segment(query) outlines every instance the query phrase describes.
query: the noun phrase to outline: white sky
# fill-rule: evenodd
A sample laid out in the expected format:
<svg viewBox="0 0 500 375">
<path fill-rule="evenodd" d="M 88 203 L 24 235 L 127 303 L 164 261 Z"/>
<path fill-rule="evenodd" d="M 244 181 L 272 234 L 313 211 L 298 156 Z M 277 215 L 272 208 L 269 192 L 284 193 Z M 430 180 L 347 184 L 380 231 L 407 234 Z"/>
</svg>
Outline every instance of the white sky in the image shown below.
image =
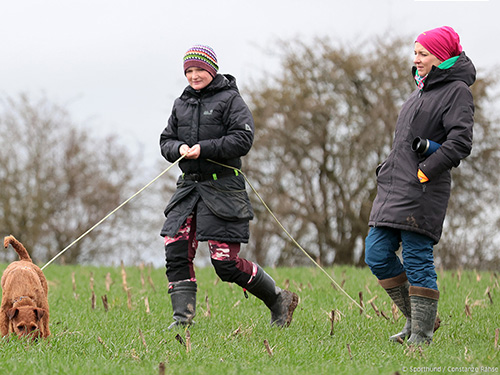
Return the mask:
<svg viewBox="0 0 500 375">
<path fill-rule="evenodd" d="M 161 160 L 158 143 L 159 135 L 165 126 L 174 99 L 180 95 L 186 84 L 182 69 L 182 55 L 191 46 L 198 43 L 211 45 L 217 53 L 221 73 L 233 73 L 244 94 L 246 85 L 265 75 L 279 74 L 277 62 L 262 51 L 273 49 L 279 40 L 304 39 L 327 36 L 348 43 L 380 36 L 409 36 L 409 55 L 413 52 L 412 39 L 422 31 L 445 25 L 451 26 L 460 34 L 463 48 L 476 65 L 480 75 L 482 68 L 493 68 L 499 61 L 498 45 L 500 5 L 498 0 L 480 1 L 351 0 L 266 0 L 240 1 L 236 0 L 188 1 L 160 0 L 9 0 L 0 4 L 0 96 L 15 96 L 23 91 L 37 97 L 43 93 L 52 101 L 66 106 L 75 121 L 104 134 L 115 133 L 133 149 L 140 147 L 145 151 L 148 161 Z M 384 69 L 384 56 L 382 52 L 373 57 L 373 63 Z"/>
</svg>

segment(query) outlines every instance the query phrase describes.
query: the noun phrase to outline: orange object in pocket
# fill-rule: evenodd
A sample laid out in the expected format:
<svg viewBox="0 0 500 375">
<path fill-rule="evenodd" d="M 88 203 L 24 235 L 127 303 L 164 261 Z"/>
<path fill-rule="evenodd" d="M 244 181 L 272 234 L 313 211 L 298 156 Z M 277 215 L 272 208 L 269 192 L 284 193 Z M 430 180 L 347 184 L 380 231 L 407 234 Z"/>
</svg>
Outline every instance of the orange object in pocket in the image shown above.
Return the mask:
<svg viewBox="0 0 500 375">
<path fill-rule="evenodd" d="M 418 179 L 419 179 L 420 183 L 424 183 L 430 180 L 428 178 L 419 168 L 417 175 Z"/>
</svg>

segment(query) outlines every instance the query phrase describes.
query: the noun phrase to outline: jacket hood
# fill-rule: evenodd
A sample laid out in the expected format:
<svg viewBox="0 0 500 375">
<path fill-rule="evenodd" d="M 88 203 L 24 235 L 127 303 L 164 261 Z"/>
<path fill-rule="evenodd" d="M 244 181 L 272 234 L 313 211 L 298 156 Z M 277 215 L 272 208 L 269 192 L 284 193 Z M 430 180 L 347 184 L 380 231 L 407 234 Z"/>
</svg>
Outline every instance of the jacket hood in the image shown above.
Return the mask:
<svg viewBox="0 0 500 375">
<path fill-rule="evenodd" d="M 470 59 L 466 55 L 463 51 L 454 65 L 447 69 L 441 69 L 433 66 L 427 77 L 423 90 L 426 91 L 430 90 L 436 86 L 455 81 L 462 81 L 470 86 L 476 81 L 476 70 L 474 65 Z M 412 67 L 412 73 L 414 77 L 416 73 L 416 67 Z"/>
</svg>

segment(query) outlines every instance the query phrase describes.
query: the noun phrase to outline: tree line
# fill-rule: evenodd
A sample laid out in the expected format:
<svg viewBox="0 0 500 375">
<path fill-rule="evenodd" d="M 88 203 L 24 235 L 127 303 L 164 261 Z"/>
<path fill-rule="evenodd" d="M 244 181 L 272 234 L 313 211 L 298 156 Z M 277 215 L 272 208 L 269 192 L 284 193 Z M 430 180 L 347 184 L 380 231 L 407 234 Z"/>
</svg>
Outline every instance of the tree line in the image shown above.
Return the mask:
<svg viewBox="0 0 500 375">
<path fill-rule="evenodd" d="M 279 74 L 265 78 L 242 91 L 253 113 L 256 126 L 255 142 L 251 152 L 244 159 L 244 171 L 270 208 L 299 243 L 322 264 L 364 264 L 364 242 L 371 205 L 376 192 L 375 168 L 390 152 L 397 116 L 401 105 L 415 87 L 411 77 L 412 45 L 405 39 L 379 40 L 363 45 L 344 46 L 325 38 L 319 38 L 309 44 L 296 40 L 284 44 L 279 53 L 280 62 Z M 4 235 L 13 234 L 27 246 L 35 259 L 45 262 L 92 226 L 144 184 L 147 173 L 140 173 L 141 159 L 122 144 L 118 136 L 96 138 L 86 128 L 74 123 L 66 109 L 55 104 L 45 97 L 34 99 L 27 94 L 2 98 L 0 109 L 0 227 Z M 495 244 L 498 224 L 499 128 L 498 116 L 494 110 L 498 103 L 495 93 L 498 83 L 496 74 L 480 72 L 472 89 L 476 106 L 473 153 L 453 173 L 453 188 L 442 240 L 436 248 L 437 264 L 447 268 L 468 267 L 484 268 L 485 261 L 490 268 L 500 264 Z M 158 232 L 162 221 L 161 213 L 176 180 L 172 175 L 151 187 L 139 201 L 128 205 L 72 248 L 63 259 L 66 263 L 119 261 L 125 254 L 134 260 L 140 260 L 146 247 L 163 255 Z M 251 254 L 263 265 L 305 265 L 309 261 L 291 242 L 251 191 L 256 216 L 251 225 L 251 241 L 244 251 Z"/>
<path fill-rule="evenodd" d="M 12 234 L 25 245 L 34 260 L 40 262 L 48 261 L 97 223 L 129 197 L 141 186 L 143 176 L 140 166 L 140 158 L 121 143 L 119 137 L 111 135 L 100 138 L 93 135 L 86 127 L 74 122 L 65 108 L 51 101 L 44 95 L 36 97 L 22 92 L 19 96 L 2 98 L 0 102 L 0 232 L 2 236 Z M 61 261 L 67 263 L 118 263 L 123 259 L 139 259 L 146 251 L 147 244 L 159 238 L 159 224 L 150 225 L 154 218 L 148 214 L 156 208 L 151 206 L 155 196 L 125 206 L 118 212 L 77 242 L 61 257 Z M 9 261 L 17 258 L 14 251 L 2 251 L 0 255 L 0 261 Z M 156 229 L 155 237 L 151 236 L 152 228 Z M 161 211 L 155 216 L 161 219 Z"/>
</svg>

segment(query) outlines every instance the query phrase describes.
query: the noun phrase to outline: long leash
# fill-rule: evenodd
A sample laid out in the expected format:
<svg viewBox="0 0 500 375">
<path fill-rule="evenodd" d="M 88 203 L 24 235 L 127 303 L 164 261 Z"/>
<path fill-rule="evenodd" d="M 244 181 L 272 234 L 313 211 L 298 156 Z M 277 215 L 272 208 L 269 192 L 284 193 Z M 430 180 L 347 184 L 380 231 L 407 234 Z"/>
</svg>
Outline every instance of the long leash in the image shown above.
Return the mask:
<svg viewBox="0 0 500 375">
<path fill-rule="evenodd" d="M 75 244 L 78 242 L 92 231 L 121 208 L 138 195 L 166 173 L 174 166 L 178 164 L 186 155 L 183 155 L 179 158 L 167 168 L 156 177 L 130 197 L 103 218 L 79 237 L 62 250 L 54 257 L 47 263 L 40 269 L 42 270 L 44 269 L 64 253 Z"/>
<path fill-rule="evenodd" d="M 311 257 L 308 253 L 294 238 L 281 223 L 272 211 L 268 206 L 243 172 L 239 169 L 232 166 L 226 165 L 213 160 L 207 159 L 209 161 L 215 164 L 222 166 L 226 168 L 232 169 L 240 174 L 242 174 L 245 180 L 251 188 L 258 198 L 263 205 L 280 227 L 293 243 L 305 254 L 307 258 L 327 276 L 333 284 L 353 302 L 361 310 L 365 311 L 365 308 L 362 306 L 347 293 L 333 278 L 328 272 Z"/>
<path fill-rule="evenodd" d="M 244 172 L 237 168 L 227 165 L 208 159 L 208 161 L 233 170 L 241 174 L 266 209 L 289 238 L 305 255 L 313 264 L 325 274 L 336 287 L 361 310 L 365 311 L 365 309 L 346 292 L 325 269 L 318 264 L 284 227 L 248 179 Z M 42 271 L 74 245 L 87 235 L 111 216 L 130 201 L 138 195 L 166 173 L 174 166 L 178 164 L 186 155 L 183 155 L 179 158 L 167 168 L 142 188 L 135 193 L 103 218 L 62 250 L 41 268 Z"/>
</svg>

